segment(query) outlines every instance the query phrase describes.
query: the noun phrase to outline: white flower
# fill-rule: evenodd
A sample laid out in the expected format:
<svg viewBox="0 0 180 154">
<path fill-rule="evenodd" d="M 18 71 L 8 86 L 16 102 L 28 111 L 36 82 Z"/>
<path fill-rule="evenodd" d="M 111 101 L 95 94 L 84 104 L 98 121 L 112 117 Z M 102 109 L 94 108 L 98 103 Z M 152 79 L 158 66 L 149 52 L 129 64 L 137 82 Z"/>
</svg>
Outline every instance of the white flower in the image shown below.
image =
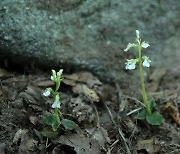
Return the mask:
<svg viewBox="0 0 180 154">
<path fill-rule="evenodd" d="M 128 61 L 124 64 L 126 64 L 125 68 L 131 70 L 132 70 L 136 68 L 136 64 L 138 61 L 138 59 L 129 59 L 131 60 L 126 60 Z"/>
<path fill-rule="evenodd" d="M 142 48 L 146 48 L 150 46 L 147 42 L 143 41 L 145 42 L 141 42 L 143 43 L 141 44 Z"/>
<path fill-rule="evenodd" d="M 136 33 L 137 39 L 140 39 L 139 30 L 136 30 Z"/>
<path fill-rule="evenodd" d="M 135 69 L 136 68 L 136 64 L 132 63 L 126 63 L 126 67 L 124 68 L 131 70 Z"/>
<path fill-rule="evenodd" d="M 150 67 L 150 62 L 152 61 L 148 58 L 150 57 L 145 56 L 141 57 L 144 59 L 143 64 L 144 67 Z"/>
<path fill-rule="evenodd" d="M 57 76 L 61 77 L 62 73 L 63 73 L 63 69 L 60 69 L 58 73 L 57 71 Z"/>
<path fill-rule="evenodd" d="M 150 62 L 152 61 L 148 60 L 144 60 L 143 65 L 145 67 L 150 67 Z"/>
<path fill-rule="evenodd" d="M 56 81 L 57 75 L 56 76 L 56 71 L 54 70 L 52 70 L 51 80 L 54 81 Z"/>
<path fill-rule="evenodd" d="M 43 96 L 47 97 L 51 94 L 49 90 L 45 90 L 43 93 Z"/>
<path fill-rule="evenodd" d="M 58 101 L 54 101 L 53 105 L 52 103 L 52 108 L 60 108 L 60 102 Z"/>
<path fill-rule="evenodd" d="M 136 44 L 132 43 L 134 44 L 130 43 L 129 43 L 126 48 L 126 49 L 123 50 L 126 52 L 131 48 L 136 46 Z"/>
</svg>

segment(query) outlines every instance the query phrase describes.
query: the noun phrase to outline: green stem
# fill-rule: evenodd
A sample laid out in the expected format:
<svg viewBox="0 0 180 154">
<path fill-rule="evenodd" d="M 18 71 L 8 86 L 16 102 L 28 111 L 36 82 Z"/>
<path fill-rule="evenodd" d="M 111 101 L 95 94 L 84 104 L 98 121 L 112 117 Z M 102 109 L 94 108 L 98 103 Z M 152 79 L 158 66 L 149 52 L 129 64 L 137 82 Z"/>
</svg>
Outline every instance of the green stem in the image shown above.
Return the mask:
<svg viewBox="0 0 180 154">
<path fill-rule="evenodd" d="M 146 106 L 147 111 L 149 115 L 152 113 L 149 105 L 147 96 L 145 87 L 144 78 L 142 66 L 142 61 L 141 52 L 142 48 L 139 44 L 138 50 L 139 54 L 139 69 L 140 73 L 141 87 L 143 97 L 144 103 Z"/>
<path fill-rule="evenodd" d="M 56 88 L 55 92 L 57 92 L 60 86 L 60 80 L 58 78 L 56 84 Z"/>
<path fill-rule="evenodd" d="M 56 114 L 56 119 L 59 124 L 60 122 L 60 117 L 59 119 L 58 109 L 54 109 L 54 113 Z"/>
</svg>

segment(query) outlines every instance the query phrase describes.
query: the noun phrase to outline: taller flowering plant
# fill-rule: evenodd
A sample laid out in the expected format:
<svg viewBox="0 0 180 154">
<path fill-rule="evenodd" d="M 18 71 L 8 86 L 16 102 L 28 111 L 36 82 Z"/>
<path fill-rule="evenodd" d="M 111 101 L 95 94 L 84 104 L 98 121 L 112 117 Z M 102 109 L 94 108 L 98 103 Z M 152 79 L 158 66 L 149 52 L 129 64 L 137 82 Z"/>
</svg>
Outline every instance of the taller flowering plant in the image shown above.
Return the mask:
<svg viewBox="0 0 180 154">
<path fill-rule="evenodd" d="M 146 108 L 144 108 L 138 113 L 134 114 L 134 115 L 137 119 L 146 120 L 149 124 L 154 125 L 159 125 L 161 124 L 163 120 L 162 115 L 158 112 L 153 112 L 153 108 L 157 105 L 156 104 L 154 100 L 149 101 L 147 97 L 145 85 L 143 71 L 143 67 L 150 67 L 151 60 L 146 56 L 142 56 L 142 49 L 145 49 L 149 47 L 150 46 L 149 43 L 141 40 L 139 31 L 137 29 L 136 32 L 136 43 L 129 43 L 126 48 L 127 49 L 124 49 L 125 52 L 129 51 L 130 48 L 136 48 L 138 52 L 138 58 L 132 59 L 127 59 L 127 61 L 125 64 L 126 66 L 124 67 L 128 70 L 132 70 L 136 68 L 137 67 L 139 68 L 139 72 L 141 83 L 141 89 L 144 103 Z"/>
</svg>

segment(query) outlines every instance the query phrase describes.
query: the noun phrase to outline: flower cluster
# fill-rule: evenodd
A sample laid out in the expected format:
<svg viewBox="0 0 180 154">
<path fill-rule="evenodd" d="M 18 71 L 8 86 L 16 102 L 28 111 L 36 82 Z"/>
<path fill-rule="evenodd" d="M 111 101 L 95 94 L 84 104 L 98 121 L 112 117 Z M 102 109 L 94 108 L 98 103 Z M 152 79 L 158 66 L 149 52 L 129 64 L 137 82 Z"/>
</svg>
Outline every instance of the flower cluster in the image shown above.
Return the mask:
<svg viewBox="0 0 180 154">
<path fill-rule="evenodd" d="M 145 56 L 141 57 L 134 59 L 132 59 L 128 60 L 127 58 L 127 62 L 124 64 L 126 64 L 125 68 L 131 70 L 135 69 L 137 64 L 140 62 L 142 62 L 142 65 L 145 67 L 150 67 L 150 65 L 151 59 L 150 61 L 149 57 Z M 137 43 L 129 43 L 124 51 L 126 52 L 131 48 L 139 48 L 140 46 L 140 49 L 144 48 L 148 48 L 150 45 L 149 46 L 148 42 L 142 41 L 144 42 L 141 42 L 140 35 L 139 36 L 139 32 L 140 31 L 136 30 L 136 39 Z"/>
<path fill-rule="evenodd" d="M 44 96 L 47 97 L 51 95 L 52 94 L 54 98 L 54 103 L 52 104 L 52 108 L 57 109 L 55 108 L 60 108 L 60 100 L 58 90 L 60 86 L 61 80 L 62 80 L 61 78 L 63 71 L 63 69 L 60 69 L 59 72 L 55 73 L 57 72 L 54 70 L 52 70 L 52 73 L 51 80 L 55 82 L 56 84 L 56 88 L 55 92 L 52 88 L 46 88 L 46 89 L 43 93 Z"/>
<path fill-rule="evenodd" d="M 136 64 L 138 64 L 139 60 L 137 57 L 136 59 L 132 59 L 128 60 L 127 58 L 127 62 L 124 64 L 126 64 L 125 68 L 131 70 L 132 70 L 136 68 Z M 150 57 L 144 56 L 142 58 L 143 63 L 141 64 L 145 67 L 150 67 L 150 62 L 152 61 L 148 58 Z"/>
</svg>

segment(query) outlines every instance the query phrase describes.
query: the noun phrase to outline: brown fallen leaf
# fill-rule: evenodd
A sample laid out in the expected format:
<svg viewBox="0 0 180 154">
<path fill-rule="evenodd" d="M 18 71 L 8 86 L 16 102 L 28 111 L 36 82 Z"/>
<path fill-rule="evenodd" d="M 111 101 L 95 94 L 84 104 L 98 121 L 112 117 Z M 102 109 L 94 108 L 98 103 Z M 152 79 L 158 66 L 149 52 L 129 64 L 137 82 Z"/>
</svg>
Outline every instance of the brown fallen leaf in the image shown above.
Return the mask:
<svg viewBox="0 0 180 154">
<path fill-rule="evenodd" d="M 69 146 L 70 149 L 73 149 L 73 152 L 77 154 L 99 154 L 101 153 L 100 149 L 101 149 L 100 145 L 99 145 L 97 140 L 91 139 L 82 134 L 81 135 L 73 133 L 74 134 L 70 133 L 68 133 L 64 135 L 61 135 L 58 141 L 58 144 L 66 145 L 67 148 Z M 53 150 L 54 153 L 56 151 L 57 154 L 61 152 L 63 150 L 61 149 L 56 149 L 59 147 L 55 147 Z"/>
<path fill-rule="evenodd" d="M 24 129 L 19 129 L 15 134 L 15 135 L 13 139 L 13 143 L 15 144 L 20 140 L 22 136 L 28 132 L 28 130 L 26 129 L 22 130 Z"/>
<path fill-rule="evenodd" d="M 34 125 L 36 125 L 38 121 L 38 118 L 34 116 L 29 116 L 29 118 L 30 122 Z"/>
<path fill-rule="evenodd" d="M 40 100 L 41 96 L 41 92 L 42 90 L 38 87 L 32 85 L 28 85 L 26 90 L 25 91 L 25 92 L 37 100 Z"/>
<path fill-rule="evenodd" d="M 178 126 L 180 126 L 180 115 L 177 108 L 171 103 L 173 102 L 168 102 L 165 107 L 165 109 L 169 116 L 171 116 L 171 117 Z"/>
<path fill-rule="evenodd" d="M 64 78 L 62 81 L 64 84 L 71 86 L 75 86 L 77 83 L 77 81 L 76 80 Z"/>
<path fill-rule="evenodd" d="M 77 81 L 78 81 L 79 76 L 78 73 L 73 73 L 75 74 L 67 75 L 63 75 L 64 79 L 72 80 Z"/>
<path fill-rule="evenodd" d="M 91 122 L 95 121 L 95 115 L 93 111 L 93 107 L 92 105 L 87 103 L 84 99 L 86 99 L 82 96 L 77 96 L 79 97 L 73 98 L 71 100 L 71 104 L 72 106 L 70 107 L 73 107 L 72 112 L 72 114 L 76 117 L 78 122 L 81 123 L 85 122 L 86 123 L 93 123 Z"/>
<path fill-rule="evenodd" d="M 155 138 L 153 138 L 146 140 L 142 140 L 137 143 L 137 149 L 140 150 L 144 149 L 145 150 L 149 153 L 147 154 L 153 154 L 157 153 L 160 149 L 160 147 L 159 146 L 155 144 Z"/>
<path fill-rule="evenodd" d="M 98 141 L 99 145 L 104 147 L 105 145 L 105 143 L 109 143 L 109 145 L 111 141 L 108 135 L 107 129 L 106 131 L 103 127 L 100 127 L 97 131 L 96 130 L 92 136 L 92 139 L 94 139 Z"/>
<path fill-rule="evenodd" d="M 49 80 L 37 80 L 33 82 L 34 84 L 35 85 L 39 87 L 47 87 L 55 85 L 55 83 L 53 81 Z"/>
<path fill-rule="evenodd" d="M 78 73 L 75 73 L 71 75 L 64 75 L 63 78 L 62 82 L 63 82 L 68 85 L 73 86 L 77 83 L 85 83 L 91 88 L 95 85 L 100 85 L 102 84 L 97 77 L 93 76 L 90 72 L 82 72 Z"/>
<path fill-rule="evenodd" d="M 113 93 L 113 89 L 108 85 L 104 85 L 104 84 L 101 86 L 95 86 L 94 89 L 97 93 L 100 98 L 104 101 L 108 101 L 111 100 L 112 96 L 110 95 Z"/>
<path fill-rule="evenodd" d="M 157 70 L 156 68 L 150 77 L 151 83 L 151 91 L 155 92 L 156 91 L 157 91 L 159 87 L 160 81 L 162 78 L 166 73 L 166 69 L 164 68 L 157 68 Z"/>
<path fill-rule="evenodd" d="M 73 87 L 73 92 L 77 94 L 83 94 L 91 99 L 93 100 L 91 101 L 98 102 L 99 102 L 100 99 L 96 92 L 92 89 L 90 89 L 87 85 L 83 84 L 77 84 L 77 85 Z"/>
<path fill-rule="evenodd" d="M 1 81 L 3 90 L 5 91 L 3 92 L 7 92 L 7 99 L 11 100 L 15 100 L 18 95 L 20 91 L 22 91 L 26 88 L 29 83 L 29 79 L 25 76 L 24 75 L 20 76 L 17 76 L 3 80 Z"/>
<path fill-rule="evenodd" d="M 10 77 L 14 76 L 14 73 L 12 72 L 10 72 L 2 68 L 0 68 L 0 77 Z"/>
<path fill-rule="evenodd" d="M 26 153 L 34 153 L 37 147 L 38 143 L 38 141 L 30 137 L 29 133 L 25 133 L 25 134 L 21 136 L 21 139 L 18 151 L 18 153 L 23 153 L 21 154 Z"/>
</svg>

